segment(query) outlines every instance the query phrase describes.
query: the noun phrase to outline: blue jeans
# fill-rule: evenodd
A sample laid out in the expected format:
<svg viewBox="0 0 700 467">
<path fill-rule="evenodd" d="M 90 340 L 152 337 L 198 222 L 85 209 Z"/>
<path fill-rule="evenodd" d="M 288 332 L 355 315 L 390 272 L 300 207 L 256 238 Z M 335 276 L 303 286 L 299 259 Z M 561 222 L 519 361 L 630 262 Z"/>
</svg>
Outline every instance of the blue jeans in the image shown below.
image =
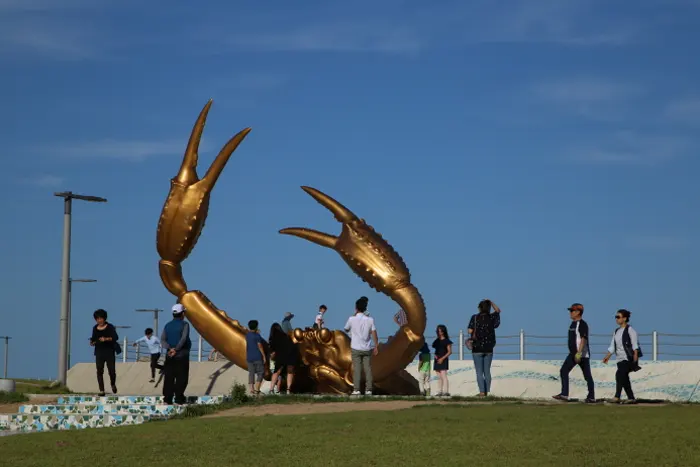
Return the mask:
<svg viewBox="0 0 700 467">
<path fill-rule="evenodd" d="M 475 366 L 477 381 L 480 393 L 484 393 L 486 394 L 490 392 L 491 382 L 491 365 L 493 357 L 493 353 L 473 353 L 472 355 Z"/>
</svg>

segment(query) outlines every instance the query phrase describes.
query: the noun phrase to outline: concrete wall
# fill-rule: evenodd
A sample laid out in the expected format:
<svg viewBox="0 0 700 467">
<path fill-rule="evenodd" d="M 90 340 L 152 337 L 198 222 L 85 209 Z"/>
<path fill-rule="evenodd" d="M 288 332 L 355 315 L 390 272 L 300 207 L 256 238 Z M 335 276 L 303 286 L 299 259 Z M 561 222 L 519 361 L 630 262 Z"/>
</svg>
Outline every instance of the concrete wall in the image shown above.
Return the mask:
<svg viewBox="0 0 700 467">
<path fill-rule="evenodd" d="M 215 362 L 190 362 L 189 382 L 186 394 L 194 396 L 229 394 L 232 386 L 236 381 L 247 385 L 248 377 L 247 371 L 229 363 Z M 132 363 L 116 363 L 117 379 L 117 385 L 120 395 L 162 395 L 162 378 L 156 371 L 156 383 L 148 383 L 151 376 L 149 362 L 136 362 Z M 94 394 L 98 392 L 95 367 L 95 363 L 79 363 L 70 369 L 67 376 L 67 385 L 73 392 Z M 109 394 L 109 379 L 105 367 L 105 388 Z"/>
<path fill-rule="evenodd" d="M 560 392 L 559 371 L 562 361 L 535 361 L 499 360 L 492 363 L 492 395 L 496 396 L 538 399 L 543 398 L 547 399 Z M 675 362 L 641 362 L 642 369 L 631 376 L 633 387 L 637 398 L 700 402 L 700 362 L 693 361 Z M 191 362 L 188 395 L 213 395 L 228 394 L 235 380 L 247 385 L 247 372 L 231 364 L 210 362 Z M 159 395 L 162 390 L 162 381 L 149 384 L 150 374 L 149 363 L 117 363 L 118 387 L 120 394 L 135 395 Z M 466 361 L 451 361 L 448 375 L 451 395 L 471 396 L 478 393 L 473 363 Z M 94 364 L 76 364 L 68 373 L 68 385 L 74 392 L 93 393 L 98 392 Z M 610 398 L 614 395 L 616 366 L 613 360 L 608 366 L 596 361 L 592 365 L 593 376 L 596 383 L 596 398 Z M 586 397 L 586 384 L 578 367 L 570 373 L 570 396 L 582 398 Z M 406 370 L 417 378 L 417 364 L 413 364 Z M 437 378 L 433 373 L 432 384 L 433 393 L 437 392 Z M 269 382 L 264 382 L 263 390 L 269 389 Z M 109 383 L 105 373 L 107 388 Z"/>
<path fill-rule="evenodd" d="M 647 362 L 642 359 L 640 371 L 631 374 L 632 386 L 636 397 L 642 399 L 657 399 L 700 402 L 700 361 L 681 361 Z M 562 361 L 523 361 L 499 360 L 492 363 L 492 396 L 513 397 L 538 399 L 543 398 L 547 399 L 561 391 L 559 372 Z M 451 361 L 448 375 L 451 395 L 473 396 L 479 394 L 473 362 L 469 360 Z M 616 365 L 613 359 L 607 366 L 598 361 L 591 362 L 593 376 L 596 387 L 596 398 L 611 398 L 614 394 Z M 570 397 L 586 398 L 587 388 L 580 369 L 576 367 L 570 374 Z M 433 393 L 437 392 L 438 378 L 433 374 L 431 384 Z M 408 370 L 411 375 L 418 377 L 417 365 L 413 364 Z"/>
</svg>

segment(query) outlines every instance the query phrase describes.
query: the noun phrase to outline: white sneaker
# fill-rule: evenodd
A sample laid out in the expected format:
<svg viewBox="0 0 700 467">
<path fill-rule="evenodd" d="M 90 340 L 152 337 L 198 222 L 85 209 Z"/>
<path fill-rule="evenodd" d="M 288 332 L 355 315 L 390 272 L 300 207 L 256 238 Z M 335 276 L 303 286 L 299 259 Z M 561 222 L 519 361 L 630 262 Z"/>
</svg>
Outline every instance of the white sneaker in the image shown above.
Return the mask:
<svg viewBox="0 0 700 467">
<path fill-rule="evenodd" d="M 372 391 L 365 391 L 365 394 L 363 395 L 367 396 L 371 396 L 373 395 Z"/>
<path fill-rule="evenodd" d="M 354 390 L 356 391 L 353 391 L 351 395 L 356 396 L 362 395 L 360 394 L 362 393 L 358 390 Z"/>
</svg>

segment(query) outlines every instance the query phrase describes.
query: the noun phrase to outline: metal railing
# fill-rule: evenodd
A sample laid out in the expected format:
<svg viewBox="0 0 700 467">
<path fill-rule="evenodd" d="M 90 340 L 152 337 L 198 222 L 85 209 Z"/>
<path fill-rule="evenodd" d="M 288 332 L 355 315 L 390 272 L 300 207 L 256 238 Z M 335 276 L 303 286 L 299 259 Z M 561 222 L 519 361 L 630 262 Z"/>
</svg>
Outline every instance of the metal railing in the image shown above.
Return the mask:
<svg viewBox="0 0 700 467">
<path fill-rule="evenodd" d="M 493 358 L 509 360 L 545 360 L 562 359 L 568 354 L 567 335 L 559 336 L 528 334 L 523 330 L 515 335 L 497 335 L 497 342 Z M 639 335 L 639 342 L 646 358 L 653 361 L 666 360 L 693 360 L 700 359 L 700 334 L 684 334 L 653 332 Z M 122 362 L 149 361 L 150 355 L 145 345 L 141 344 L 135 348 L 125 336 L 122 343 L 123 354 L 119 356 Z M 589 344 L 592 358 L 602 358 L 607 352 L 613 334 L 591 334 Z M 197 362 L 207 361 L 213 348 L 200 336 L 195 338 L 190 353 L 190 359 Z M 464 343 L 466 333 L 460 329 L 456 342 L 453 336 L 453 358 L 461 360 L 468 359 L 470 352 Z M 226 362 L 226 356 L 219 354 L 215 361 Z M 430 345 L 436 336 L 425 336 L 425 340 Z M 389 338 L 381 338 L 379 342 L 386 342 Z"/>
</svg>

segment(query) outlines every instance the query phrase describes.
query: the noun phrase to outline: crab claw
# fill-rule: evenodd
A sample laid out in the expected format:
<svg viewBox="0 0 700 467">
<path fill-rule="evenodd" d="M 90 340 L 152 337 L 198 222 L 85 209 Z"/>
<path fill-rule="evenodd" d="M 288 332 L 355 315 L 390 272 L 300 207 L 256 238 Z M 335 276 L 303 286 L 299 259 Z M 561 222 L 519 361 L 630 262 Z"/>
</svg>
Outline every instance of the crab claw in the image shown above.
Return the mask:
<svg viewBox="0 0 700 467">
<path fill-rule="evenodd" d="M 212 190 L 231 155 L 251 130 L 250 128 L 245 128 L 229 140 L 222 148 L 205 175 L 201 180 L 197 174 L 198 150 L 208 113 L 213 103 L 210 99 L 201 111 L 192 130 L 178 174 L 171 181 L 171 188 L 162 210 L 157 232 L 157 249 L 161 259 L 160 274 L 167 288 L 176 296 L 183 295 L 185 284 L 179 264 L 186 259 L 196 244 L 204 226 L 208 211 L 210 195 Z"/>
<path fill-rule="evenodd" d="M 282 234 L 295 236 L 309 241 L 324 247 L 334 249 L 337 239 L 337 237 L 311 229 L 301 228 L 286 228 L 279 231 Z"/>
<path fill-rule="evenodd" d="M 325 207 L 333 213 L 336 220 L 342 223 L 348 223 L 358 219 L 356 215 L 342 204 L 324 193 L 314 188 L 306 186 L 300 187 L 317 201 L 317 202 Z"/>
</svg>

